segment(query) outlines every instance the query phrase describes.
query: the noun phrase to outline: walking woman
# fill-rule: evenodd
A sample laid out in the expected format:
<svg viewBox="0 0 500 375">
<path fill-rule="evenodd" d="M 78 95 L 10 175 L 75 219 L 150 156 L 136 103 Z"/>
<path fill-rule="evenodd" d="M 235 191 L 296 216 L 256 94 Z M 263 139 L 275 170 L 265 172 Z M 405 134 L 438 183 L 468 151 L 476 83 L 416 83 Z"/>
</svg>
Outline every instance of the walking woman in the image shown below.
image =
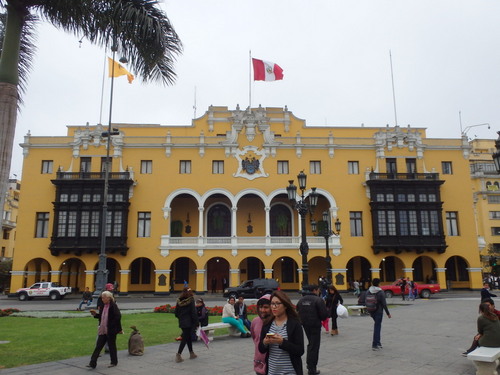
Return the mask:
<svg viewBox="0 0 500 375">
<path fill-rule="evenodd" d="M 175 359 L 176 362 L 182 362 L 183 360 L 181 355 L 186 345 L 187 344 L 191 359 L 197 358 L 197 355 L 193 352 L 192 343 L 192 332 L 198 325 L 198 316 L 195 304 L 192 290 L 188 287 L 185 287 L 176 302 L 175 315 L 178 319 L 180 328 L 182 329 L 181 340 Z"/>
<path fill-rule="evenodd" d="M 338 335 L 338 331 L 337 320 L 338 317 L 337 312 L 337 304 L 342 303 L 343 305 L 343 300 L 340 294 L 333 284 L 328 287 L 328 292 L 326 300 L 326 306 L 330 314 L 331 319 L 332 323 L 331 330 L 331 335 Z"/>
<path fill-rule="evenodd" d="M 235 327 L 241 333 L 240 337 L 242 338 L 251 337 L 250 332 L 247 330 L 242 321 L 235 313 L 235 309 L 234 307 L 235 301 L 235 297 L 229 297 L 228 301 L 223 308 L 222 317 L 222 322 L 227 323 Z"/>
<path fill-rule="evenodd" d="M 92 368 L 96 368 L 98 357 L 105 344 L 108 343 L 111 363 L 108 367 L 115 367 L 118 363 L 117 357 L 116 334 L 123 333 L 121 323 L 121 314 L 119 309 L 115 302 L 112 292 L 108 291 L 104 291 L 101 295 L 101 299 L 103 303 L 102 307 L 99 308 L 99 313 L 94 310 L 90 310 L 90 312 L 94 317 L 99 320 L 98 337 L 94 351 L 91 357 L 90 363 L 87 367 Z"/>
<path fill-rule="evenodd" d="M 268 375 L 287 374 L 303 375 L 302 356 L 304 353 L 304 336 L 302 326 L 299 320 L 298 315 L 288 296 L 281 290 L 273 292 L 271 299 L 271 317 L 266 320 L 262 328 L 259 346 L 260 353 L 267 353 L 266 359 Z"/>
</svg>

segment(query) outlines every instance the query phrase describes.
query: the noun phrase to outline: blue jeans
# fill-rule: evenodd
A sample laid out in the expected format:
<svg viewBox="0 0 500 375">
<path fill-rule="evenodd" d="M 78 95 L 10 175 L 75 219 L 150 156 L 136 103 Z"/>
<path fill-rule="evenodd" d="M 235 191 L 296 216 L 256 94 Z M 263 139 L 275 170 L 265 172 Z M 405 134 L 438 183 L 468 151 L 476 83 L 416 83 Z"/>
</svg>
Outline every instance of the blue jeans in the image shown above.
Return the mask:
<svg viewBox="0 0 500 375">
<path fill-rule="evenodd" d="M 383 311 L 377 312 L 378 311 L 375 312 L 370 314 L 372 318 L 374 321 L 374 331 L 373 336 L 372 347 L 382 346 L 381 345 L 381 328 L 383 316 Z"/>
</svg>

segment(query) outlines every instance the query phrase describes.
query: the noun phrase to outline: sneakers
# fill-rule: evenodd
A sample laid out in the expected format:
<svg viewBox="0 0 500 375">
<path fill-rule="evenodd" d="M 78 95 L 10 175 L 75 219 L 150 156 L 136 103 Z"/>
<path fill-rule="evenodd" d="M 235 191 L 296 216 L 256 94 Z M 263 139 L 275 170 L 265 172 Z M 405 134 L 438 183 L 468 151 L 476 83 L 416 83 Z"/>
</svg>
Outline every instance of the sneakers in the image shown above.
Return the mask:
<svg viewBox="0 0 500 375">
<path fill-rule="evenodd" d="M 181 354 L 177 353 L 176 352 L 175 361 L 177 363 L 183 362 L 183 360 L 181 356 Z"/>
<path fill-rule="evenodd" d="M 377 346 L 373 347 L 372 346 L 372 350 L 374 351 L 378 351 L 381 349 Z"/>
</svg>

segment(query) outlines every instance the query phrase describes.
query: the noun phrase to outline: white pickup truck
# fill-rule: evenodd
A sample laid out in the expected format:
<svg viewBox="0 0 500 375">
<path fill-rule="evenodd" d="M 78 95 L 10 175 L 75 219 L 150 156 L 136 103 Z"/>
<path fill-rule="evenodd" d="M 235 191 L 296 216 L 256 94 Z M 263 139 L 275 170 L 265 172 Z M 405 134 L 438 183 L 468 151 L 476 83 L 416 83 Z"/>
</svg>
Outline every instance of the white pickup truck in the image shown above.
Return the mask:
<svg viewBox="0 0 500 375">
<path fill-rule="evenodd" d="M 16 292 L 17 298 L 21 301 L 31 300 L 35 297 L 48 297 L 52 300 L 56 300 L 64 298 L 64 296 L 71 293 L 71 287 L 64 287 L 54 282 L 39 282 L 32 285 L 31 287 L 18 289 Z"/>
</svg>

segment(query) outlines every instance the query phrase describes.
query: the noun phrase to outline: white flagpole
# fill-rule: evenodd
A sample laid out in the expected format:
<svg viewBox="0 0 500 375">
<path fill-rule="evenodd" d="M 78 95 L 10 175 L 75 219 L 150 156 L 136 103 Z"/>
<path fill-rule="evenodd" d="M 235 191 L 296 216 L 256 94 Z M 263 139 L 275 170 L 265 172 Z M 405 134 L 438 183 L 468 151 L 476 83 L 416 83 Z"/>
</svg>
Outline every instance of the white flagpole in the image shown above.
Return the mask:
<svg viewBox="0 0 500 375">
<path fill-rule="evenodd" d="M 390 55 L 390 59 L 391 75 L 392 84 L 393 98 L 394 111 L 395 121 L 395 126 L 398 126 L 397 116 L 396 103 L 395 93 L 394 82 L 393 72 L 392 57 L 391 50 L 389 51 Z"/>
<path fill-rule="evenodd" d="M 106 70 L 107 56 L 105 52 L 104 56 L 103 73 L 102 79 L 101 96 L 100 111 L 99 120 L 99 124 L 102 124 L 102 116 L 103 106 L 104 94 L 105 76 Z"/>
<path fill-rule="evenodd" d="M 251 110 L 251 88 L 252 82 L 251 77 L 252 65 L 252 61 L 251 50 L 249 50 L 249 110 Z"/>
</svg>

